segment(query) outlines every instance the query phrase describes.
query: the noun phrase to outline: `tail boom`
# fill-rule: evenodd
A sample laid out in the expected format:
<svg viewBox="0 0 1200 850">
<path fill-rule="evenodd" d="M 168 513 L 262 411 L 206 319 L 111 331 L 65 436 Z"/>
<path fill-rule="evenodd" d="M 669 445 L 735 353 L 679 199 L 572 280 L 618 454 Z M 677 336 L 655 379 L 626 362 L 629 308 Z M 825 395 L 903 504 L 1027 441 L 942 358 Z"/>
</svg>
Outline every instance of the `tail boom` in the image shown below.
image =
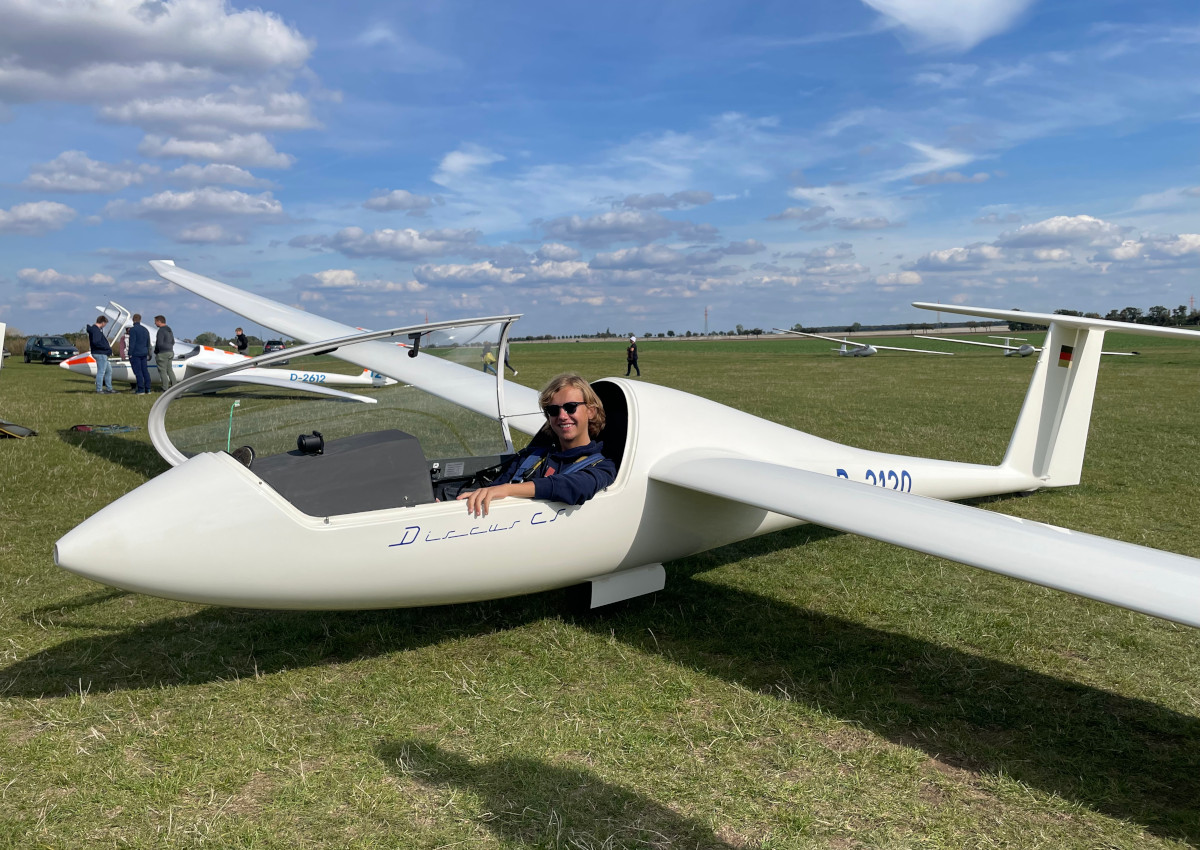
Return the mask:
<svg viewBox="0 0 1200 850">
<path fill-rule="evenodd" d="M 914 307 L 1008 321 L 1047 325 L 1049 329 L 1038 360 L 1002 466 L 1033 477 L 1048 487 L 1071 486 L 1080 482 L 1104 337 L 1107 331 L 1188 339 L 1200 342 L 1200 332 L 1185 329 L 1136 324 L 1086 317 L 969 307 L 914 301 Z"/>
</svg>

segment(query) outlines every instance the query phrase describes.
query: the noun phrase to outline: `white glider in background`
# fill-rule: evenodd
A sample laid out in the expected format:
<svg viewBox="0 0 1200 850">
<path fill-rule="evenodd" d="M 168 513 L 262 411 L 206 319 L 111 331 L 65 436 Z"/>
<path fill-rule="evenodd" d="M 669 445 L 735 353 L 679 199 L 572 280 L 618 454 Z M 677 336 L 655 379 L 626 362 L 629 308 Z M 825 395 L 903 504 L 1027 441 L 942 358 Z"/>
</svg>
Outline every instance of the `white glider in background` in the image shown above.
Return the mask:
<svg viewBox="0 0 1200 850">
<path fill-rule="evenodd" d="M 988 336 L 993 339 L 1003 339 L 1005 343 L 990 343 L 974 340 L 925 336 L 924 339 L 929 339 L 952 343 L 972 345 L 1001 349 L 1004 351 L 1004 356 L 1013 356 L 1026 357 L 1041 352 L 1041 348 L 1028 344 L 1025 338 L 997 336 Z M 1101 354 L 1111 356 L 1136 356 L 1138 352 L 1124 352 L 1102 351 Z M 1023 343 L 1018 346 L 1010 345 L 1015 340 Z"/>
<path fill-rule="evenodd" d="M 392 379 L 366 369 L 357 375 L 320 372 L 298 369 L 269 369 L 250 367 L 227 379 L 225 385 L 246 384 L 304 391 L 321 395 L 329 395 L 371 403 L 370 397 L 347 393 L 332 387 L 380 387 L 397 383 Z M 209 346 L 176 342 L 172 370 L 177 383 L 194 376 L 248 361 L 246 356 Z M 105 335 L 116 352 L 123 334 L 132 324 L 131 312 L 111 300 L 107 307 L 96 308 L 110 320 L 105 328 Z M 60 367 L 95 379 L 97 362 L 88 351 L 60 362 Z M 137 384 L 130 360 L 113 356 L 110 360 L 113 380 L 119 383 Z M 156 363 L 151 356 L 148 367 L 152 384 L 157 387 L 161 384 Z M 157 332 L 157 326 L 145 325 L 150 334 L 152 349 Z M 219 386 L 214 382 L 210 388 L 215 389 Z"/>
<path fill-rule="evenodd" d="M 477 366 L 481 338 L 497 342 L 501 359 L 513 316 L 465 321 L 453 341 L 428 350 L 449 322 L 367 334 L 164 263 L 153 263 L 161 276 L 256 323 L 310 343 L 292 352 L 336 348 L 333 355 L 409 383 L 413 388 L 382 426 L 377 415 L 362 432 L 314 446 L 306 437 L 294 451 L 238 459 L 223 450 L 183 452 L 165 426 L 169 406 L 187 401 L 187 386 L 174 387 L 160 397 L 150 412 L 150 435 L 159 453 L 174 467 L 99 511 L 56 542 L 55 561 L 62 567 L 105 584 L 154 595 L 206 603 L 268 608 L 345 609 L 433 605 L 502 597 L 590 582 L 593 607 L 656 590 L 666 581 L 662 562 L 809 521 L 1194 626 L 1200 626 L 1200 560 L 944 501 L 1079 483 L 1104 333 L 1110 330 L 1200 340 L 1200 333 L 1055 315 L 958 308 L 954 312 L 1048 324 L 1049 332 L 1003 462 L 993 466 L 866 451 L 813 436 L 685 392 L 615 377 L 592 382 L 609 416 L 601 438 L 619 470 L 612 484 L 581 507 L 511 498 L 493 501 L 484 519 L 469 516 L 454 493 L 488 480 L 485 472 L 512 452 L 507 427 L 533 435 L 545 422 L 534 390 L 485 373 Z M 494 452 L 465 457 L 444 448 L 444 436 L 460 442 L 478 422 L 499 422 Z M 294 432 L 326 424 L 314 406 L 310 419 L 288 418 Z M 213 534 L 240 557 L 230 560 L 212 557 Z M 406 353 L 385 340 L 405 335 L 423 342 Z M 161 506 L 188 499 L 188 512 L 163 516 Z M 127 528 L 151 513 L 160 518 L 131 536 Z M 373 408 L 350 406 L 370 420 Z"/>
<path fill-rule="evenodd" d="M 785 329 L 774 329 L 776 333 L 782 333 L 839 343 L 840 347 L 832 350 L 843 356 L 856 357 L 866 357 L 873 356 L 881 350 L 885 350 L 927 354 L 953 356 L 951 352 L 945 352 L 926 349 L 915 349 L 872 344 L 858 342 L 815 334 Z"/>
</svg>

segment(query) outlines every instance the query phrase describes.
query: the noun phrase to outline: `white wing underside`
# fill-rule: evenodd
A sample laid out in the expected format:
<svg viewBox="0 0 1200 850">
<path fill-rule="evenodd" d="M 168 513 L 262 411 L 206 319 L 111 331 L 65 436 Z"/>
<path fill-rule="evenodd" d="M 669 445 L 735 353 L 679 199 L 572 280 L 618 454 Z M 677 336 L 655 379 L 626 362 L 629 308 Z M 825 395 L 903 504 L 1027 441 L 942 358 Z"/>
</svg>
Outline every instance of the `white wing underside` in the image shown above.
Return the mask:
<svg viewBox="0 0 1200 850">
<path fill-rule="evenodd" d="M 1006 352 L 1013 353 L 1020 350 L 1020 346 L 1014 346 L 970 340 L 926 336 L 925 339 L 961 344 L 965 344 L 1002 349 Z M 1101 354 L 1111 356 L 1135 356 L 1138 352 L 1128 352 L 1102 351 Z M 1033 352 L 1040 353 L 1042 349 L 1036 346 L 1030 346 Z"/>
<path fill-rule="evenodd" d="M 234 386 L 248 384 L 252 385 L 272 387 L 293 392 L 302 392 L 328 396 L 350 401 L 373 404 L 377 403 L 377 399 L 316 384 L 302 383 L 261 374 L 261 369 L 259 374 L 236 373 L 209 381 L 205 387 Z"/>
<path fill-rule="evenodd" d="M 347 347 L 333 354 L 339 358 L 403 382 L 407 382 L 470 410 L 495 418 L 497 414 L 497 386 L 495 377 L 434 356 L 409 357 L 407 351 L 389 342 L 371 341 Z M 351 335 L 362 330 L 230 286 L 163 261 L 152 261 L 151 265 L 161 277 L 249 320 L 287 336 L 309 343 Z M 503 416 L 509 417 L 511 427 L 532 434 L 543 424 L 536 390 L 505 381 Z"/>
<path fill-rule="evenodd" d="M 1200 628 L 1200 571 L 1195 560 L 1187 557 L 957 504 L 880 488 L 799 469 L 736 457 L 683 455 L 662 460 L 649 471 L 652 479 L 889 543 Z"/>
</svg>

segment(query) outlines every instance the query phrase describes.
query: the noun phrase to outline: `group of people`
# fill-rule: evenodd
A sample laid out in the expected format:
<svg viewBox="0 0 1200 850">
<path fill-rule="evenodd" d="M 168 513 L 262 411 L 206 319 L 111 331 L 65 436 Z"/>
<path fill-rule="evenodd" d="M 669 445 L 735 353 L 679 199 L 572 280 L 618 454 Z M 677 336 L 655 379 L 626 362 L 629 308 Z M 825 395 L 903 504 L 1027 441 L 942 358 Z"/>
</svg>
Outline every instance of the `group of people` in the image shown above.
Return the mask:
<svg viewBox="0 0 1200 850">
<path fill-rule="evenodd" d="M 174 336 L 163 315 L 155 316 L 154 321 L 157 330 L 152 344 L 150 332 L 141 322 L 142 314 L 132 314 L 132 323 L 128 331 L 128 343 L 126 352 L 135 376 L 135 394 L 149 394 L 152 389 L 149 370 L 149 359 L 153 355 L 163 389 L 168 389 L 175 381 L 172 368 L 175 341 Z M 95 322 L 86 327 L 91 355 L 96 362 L 96 393 L 113 394 L 111 359 L 113 353 L 111 345 L 104 332 L 109 319 L 101 314 Z"/>
</svg>

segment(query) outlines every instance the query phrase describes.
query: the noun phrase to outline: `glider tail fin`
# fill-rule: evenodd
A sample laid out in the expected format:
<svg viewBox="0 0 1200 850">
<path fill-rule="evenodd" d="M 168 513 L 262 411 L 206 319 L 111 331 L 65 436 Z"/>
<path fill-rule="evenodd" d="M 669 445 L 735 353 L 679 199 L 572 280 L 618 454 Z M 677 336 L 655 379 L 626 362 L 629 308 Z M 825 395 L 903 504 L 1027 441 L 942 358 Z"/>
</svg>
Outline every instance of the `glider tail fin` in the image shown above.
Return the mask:
<svg viewBox="0 0 1200 850">
<path fill-rule="evenodd" d="M 1071 328 L 1056 322 L 1051 323 L 1002 465 L 1042 479 L 1044 486 L 1071 486 L 1079 483 L 1088 434 L 1103 340 L 1107 327 L 1084 327 L 1076 320 Z"/>
<path fill-rule="evenodd" d="M 1200 332 L 1183 328 L 1130 323 L 1075 315 L 1037 313 L 921 302 L 914 302 L 914 306 L 924 309 L 990 318 L 995 320 L 1048 326 L 1049 330 L 1013 434 L 1003 465 L 1041 480 L 1043 486 L 1068 486 L 1079 483 L 1105 331 L 1200 341 Z"/>
</svg>

